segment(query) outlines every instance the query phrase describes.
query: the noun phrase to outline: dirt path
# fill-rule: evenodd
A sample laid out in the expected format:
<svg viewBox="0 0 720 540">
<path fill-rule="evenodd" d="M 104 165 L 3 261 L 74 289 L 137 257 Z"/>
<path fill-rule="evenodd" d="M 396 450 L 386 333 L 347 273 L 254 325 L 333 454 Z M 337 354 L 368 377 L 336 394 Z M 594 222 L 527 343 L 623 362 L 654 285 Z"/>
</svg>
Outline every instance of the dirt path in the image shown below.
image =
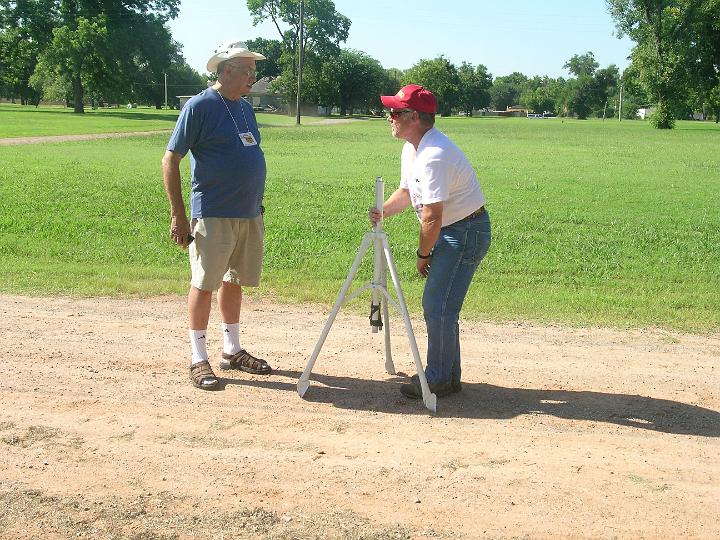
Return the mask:
<svg viewBox="0 0 720 540">
<path fill-rule="evenodd" d="M 145 136 L 149 136 L 157 134 L 165 134 L 170 135 L 172 129 L 165 129 L 163 130 L 137 131 L 129 132 L 105 133 L 65 135 L 25 137 L 12 137 L 0 138 L 0 146 L 52 143 L 74 141 L 79 141 L 101 139 Z M 361 119 L 345 118 L 330 118 L 308 123 L 308 125 L 328 125 L 341 124 L 361 121 Z M 290 127 L 283 125 L 275 125 L 271 127 Z M 271 126 L 260 124 L 260 128 L 269 127 Z"/>
<path fill-rule="evenodd" d="M 295 385 L 328 313 L 319 307 L 281 305 L 250 298 L 244 307 L 243 340 L 250 350 L 268 358 L 277 370 L 270 378 L 232 373 L 218 392 L 196 391 L 188 382 L 184 298 L 138 300 L 1 297 L 0 350 L 3 366 L 0 397 L 0 538 L 194 538 L 347 539 L 452 538 L 720 538 L 720 335 L 698 336 L 657 331 L 621 332 L 603 329 L 571 329 L 523 325 L 464 324 L 464 392 L 438 401 L 438 414 L 430 415 L 420 403 L 402 399 L 397 389 L 403 377 L 384 374 L 381 334 L 370 334 L 367 318 L 341 313 L 321 353 L 305 400 L 298 398 Z M 398 372 L 413 373 L 412 359 L 398 317 L 391 320 L 395 363 Z M 222 346 L 215 312 L 208 337 L 211 352 Z M 414 321 L 421 350 L 425 350 L 421 321 Z"/>
<path fill-rule="evenodd" d="M 106 133 L 83 134 L 48 136 L 24 137 L 0 138 L 0 146 L 35 144 L 90 140 L 139 136 L 149 136 L 162 133 L 166 134 L 170 134 L 172 130 L 152 130 L 150 131 Z"/>
</svg>

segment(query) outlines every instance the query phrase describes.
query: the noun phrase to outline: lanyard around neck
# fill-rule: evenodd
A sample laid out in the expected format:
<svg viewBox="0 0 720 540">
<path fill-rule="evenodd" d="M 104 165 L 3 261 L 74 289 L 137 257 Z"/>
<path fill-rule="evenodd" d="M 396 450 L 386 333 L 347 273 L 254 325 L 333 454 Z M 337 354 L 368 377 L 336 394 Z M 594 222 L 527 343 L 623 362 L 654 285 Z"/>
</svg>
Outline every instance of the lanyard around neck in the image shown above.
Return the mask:
<svg viewBox="0 0 720 540">
<path fill-rule="evenodd" d="M 221 93 L 216 89 L 216 91 L 224 104 L 229 115 L 236 129 L 239 138 L 242 139 L 241 132 L 240 134 L 239 128 L 235 119 L 231 112 L 227 103 Z M 247 132 L 251 132 L 245 115 L 244 108 L 240 102 L 240 107 L 246 127 Z M 240 99 L 243 100 L 242 96 Z"/>
</svg>

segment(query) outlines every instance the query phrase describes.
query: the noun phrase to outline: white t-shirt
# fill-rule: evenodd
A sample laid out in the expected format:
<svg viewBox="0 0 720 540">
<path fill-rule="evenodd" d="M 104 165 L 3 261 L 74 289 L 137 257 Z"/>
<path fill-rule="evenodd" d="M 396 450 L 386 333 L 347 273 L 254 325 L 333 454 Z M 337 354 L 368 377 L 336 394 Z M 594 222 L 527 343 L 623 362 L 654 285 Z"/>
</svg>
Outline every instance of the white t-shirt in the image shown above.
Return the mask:
<svg viewBox="0 0 720 540">
<path fill-rule="evenodd" d="M 435 128 L 431 128 L 422 138 L 416 151 L 412 143 L 406 142 L 403 148 L 401 158 L 401 177 L 400 188 L 409 190 L 412 205 L 420 219 L 423 205 L 439 202 L 443 202 L 443 212 L 442 227 L 450 225 L 464 218 L 485 204 L 485 197 L 474 170 L 462 151 L 444 134 Z"/>
</svg>

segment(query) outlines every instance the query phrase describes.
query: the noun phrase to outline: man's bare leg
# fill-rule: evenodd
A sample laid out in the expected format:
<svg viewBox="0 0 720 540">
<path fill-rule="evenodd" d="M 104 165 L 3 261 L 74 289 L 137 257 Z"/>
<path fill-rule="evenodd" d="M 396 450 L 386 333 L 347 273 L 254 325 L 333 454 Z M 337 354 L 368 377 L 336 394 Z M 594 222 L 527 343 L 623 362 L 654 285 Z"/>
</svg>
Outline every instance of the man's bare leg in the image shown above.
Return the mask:
<svg viewBox="0 0 720 540">
<path fill-rule="evenodd" d="M 228 324 L 234 324 L 239 323 L 242 299 L 242 290 L 241 286 L 229 282 L 223 281 L 217 295 L 220 313 L 222 322 Z"/>
<path fill-rule="evenodd" d="M 212 291 L 201 290 L 191 286 L 188 296 L 188 311 L 189 325 L 191 330 L 206 330 L 208 325 L 209 317 L 211 306 Z"/>
</svg>

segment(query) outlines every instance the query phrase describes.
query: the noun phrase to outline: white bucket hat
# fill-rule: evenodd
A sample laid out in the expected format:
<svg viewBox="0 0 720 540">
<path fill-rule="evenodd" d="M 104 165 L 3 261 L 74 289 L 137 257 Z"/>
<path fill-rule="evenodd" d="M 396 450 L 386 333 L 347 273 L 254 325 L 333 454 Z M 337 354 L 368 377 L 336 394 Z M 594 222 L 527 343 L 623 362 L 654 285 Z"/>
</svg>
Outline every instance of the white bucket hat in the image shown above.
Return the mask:
<svg viewBox="0 0 720 540">
<path fill-rule="evenodd" d="M 215 54 L 207 61 L 207 70 L 210 72 L 215 72 L 219 63 L 229 59 L 239 57 L 252 58 L 256 60 L 264 60 L 267 58 L 261 54 L 250 51 L 246 43 L 242 41 L 236 41 L 232 42 L 224 42 L 215 50 Z"/>
</svg>

